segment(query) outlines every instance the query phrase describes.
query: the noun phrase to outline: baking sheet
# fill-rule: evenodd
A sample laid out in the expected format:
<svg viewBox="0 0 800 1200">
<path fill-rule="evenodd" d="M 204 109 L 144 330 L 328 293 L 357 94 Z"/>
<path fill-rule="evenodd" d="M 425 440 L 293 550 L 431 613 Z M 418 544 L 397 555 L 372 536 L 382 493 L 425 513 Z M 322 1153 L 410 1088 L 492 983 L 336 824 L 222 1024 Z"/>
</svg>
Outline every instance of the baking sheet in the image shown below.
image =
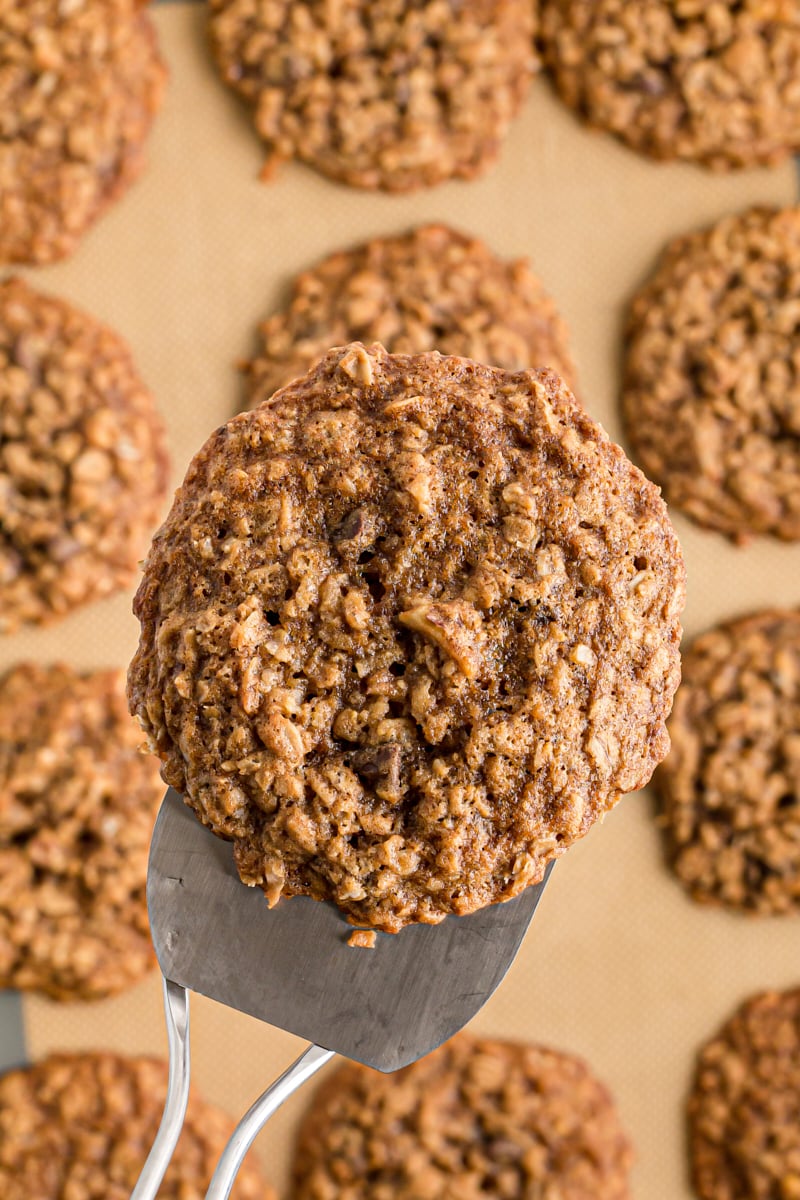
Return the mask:
<svg viewBox="0 0 800 1200">
<path fill-rule="evenodd" d="M 168 422 L 177 485 L 189 458 L 212 429 L 236 410 L 242 397 L 234 363 L 252 352 L 256 323 L 283 300 L 290 276 L 334 250 L 377 234 L 395 234 L 423 221 L 440 220 L 481 236 L 502 256 L 528 255 L 570 324 L 583 401 L 615 438 L 621 436 L 616 409 L 620 321 L 624 301 L 650 269 L 664 239 L 751 203 L 794 203 L 798 194 L 793 165 L 718 178 L 689 166 L 655 166 L 609 139 L 582 129 L 539 79 L 494 171 L 480 182 L 450 184 L 412 197 L 373 195 L 335 185 L 301 166 L 288 165 L 269 186 L 258 182 L 262 153 L 242 107 L 217 81 L 206 49 L 202 6 L 168 2 L 153 11 L 172 76 L 166 104 L 151 138 L 149 172 L 92 232 L 71 262 L 23 274 L 105 319 L 126 336 Z M 516 965 L 472 1027 L 483 1033 L 536 1040 L 583 1054 L 614 1092 L 637 1151 L 633 1194 L 653 1200 L 688 1198 L 681 1110 L 697 1045 L 753 990 L 797 984 L 800 918 L 747 919 L 693 906 L 664 869 L 647 793 L 627 798 L 605 823 L 559 862 Z M 800 548 L 761 542 L 739 550 L 675 517 L 689 567 L 688 634 L 763 604 L 800 604 Z M 301 1048 L 297 1039 L 196 997 L 192 1005 L 194 1075 L 208 1096 L 238 1115 Z M 65 1006 L 29 996 L 23 1002 L 28 1052 L 34 1059 L 53 1049 L 103 1046 L 165 1054 L 159 979 L 155 976 L 113 1001 Z M 127 663 L 138 634 L 127 595 L 92 606 L 49 629 L 28 632 L 0 641 L 0 669 L 24 658 L 89 666 Z M 307 1098 L 301 1092 L 273 1119 L 256 1144 L 266 1169 L 285 1194 L 292 1129 Z"/>
</svg>

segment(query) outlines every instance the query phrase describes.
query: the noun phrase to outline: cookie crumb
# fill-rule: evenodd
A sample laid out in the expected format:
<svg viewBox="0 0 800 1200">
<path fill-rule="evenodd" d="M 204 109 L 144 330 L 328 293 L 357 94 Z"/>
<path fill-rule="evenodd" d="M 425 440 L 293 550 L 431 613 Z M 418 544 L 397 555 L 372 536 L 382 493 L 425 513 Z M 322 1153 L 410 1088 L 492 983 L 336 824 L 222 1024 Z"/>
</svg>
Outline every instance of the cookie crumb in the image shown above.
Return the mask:
<svg viewBox="0 0 800 1200">
<path fill-rule="evenodd" d="M 347 945 L 351 947 L 358 947 L 368 949 L 374 949 L 376 945 L 377 937 L 375 930 L 354 930 L 347 940 Z"/>
</svg>

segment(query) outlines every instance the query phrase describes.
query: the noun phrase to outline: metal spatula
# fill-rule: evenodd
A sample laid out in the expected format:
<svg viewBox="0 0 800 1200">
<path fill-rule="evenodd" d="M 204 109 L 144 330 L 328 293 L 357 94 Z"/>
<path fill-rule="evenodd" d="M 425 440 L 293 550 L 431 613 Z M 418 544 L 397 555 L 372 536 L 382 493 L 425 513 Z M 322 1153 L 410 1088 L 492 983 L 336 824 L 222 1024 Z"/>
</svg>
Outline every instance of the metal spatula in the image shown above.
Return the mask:
<svg viewBox="0 0 800 1200">
<path fill-rule="evenodd" d="M 173 1152 L 184 1120 L 189 1086 L 189 989 L 312 1041 L 297 1061 L 256 1101 L 237 1126 L 219 1162 L 207 1193 L 207 1200 L 226 1200 L 247 1150 L 269 1116 L 336 1053 L 388 1073 L 422 1058 L 464 1026 L 495 991 L 514 959 L 548 878 L 511 901 L 462 917 L 450 917 L 437 926 L 412 926 L 395 935 L 380 934 L 372 951 L 347 946 L 352 929 L 333 905 L 298 896 L 269 910 L 261 891 L 243 886 L 236 872 L 231 846 L 205 829 L 171 789 L 166 795 L 155 826 L 148 869 L 147 895 L 152 937 L 163 976 L 170 1059 L 168 1094 L 160 1129 L 131 1200 L 153 1200 Z"/>
</svg>

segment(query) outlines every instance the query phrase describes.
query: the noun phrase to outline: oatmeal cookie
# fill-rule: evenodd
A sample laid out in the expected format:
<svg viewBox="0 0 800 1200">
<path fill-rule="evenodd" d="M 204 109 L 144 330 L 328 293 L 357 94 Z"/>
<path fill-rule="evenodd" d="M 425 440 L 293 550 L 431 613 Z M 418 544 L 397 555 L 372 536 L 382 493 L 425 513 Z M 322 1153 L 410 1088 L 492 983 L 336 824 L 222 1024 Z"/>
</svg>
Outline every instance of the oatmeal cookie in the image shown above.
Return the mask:
<svg viewBox="0 0 800 1200">
<path fill-rule="evenodd" d="M 672 751 L 656 775 L 671 858 L 675 872 L 694 899 L 761 913 L 781 913 L 800 909 L 800 612 L 762 612 L 716 628 L 697 639 L 683 658 L 683 678 L 669 726 L 672 742 Z"/>
<path fill-rule="evenodd" d="M 748 1000 L 701 1051 L 688 1106 L 691 1168 L 694 1187 L 701 1200 L 790 1200 L 800 1194 L 800 1126 L 797 1116 L 800 1106 L 800 988 L 782 992 L 765 992 Z"/>
<path fill-rule="evenodd" d="M 164 429 L 152 399 L 138 375 L 127 346 L 118 335 L 66 303 L 38 293 L 20 279 L 10 279 L 0 284 L 0 633 L 9 632 L 24 622 L 45 622 L 130 584 L 166 493 L 168 462 Z"/>
<path fill-rule="evenodd" d="M 540 40 L 544 58 L 563 100 L 591 125 L 613 133 L 637 151 L 658 159 L 691 159 L 718 170 L 776 164 L 800 146 L 800 10 L 797 0 L 746 0 L 742 2 L 699 0 L 541 0 Z"/>
<path fill-rule="evenodd" d="M 109 1052 L 86 1052 L 82 1054 L 55 1054 L 30 1067 L 12 1071 L 0 1078 L 0 1194 L 8 1200 L 128 1200 L 160 1124 L 167 1083 L 167 1064 L 149 1057 L 129 1057 Z M 175 1153 L 158 1194 L 160 1200 L 203 1200 L 217 1160 L 233 1129 L 233 1122 L 217 1108 L 207 1103 L 192 1088 L 185 1121 Z M 232 1194 L 235 1200 L 275 1200 L 275 1193 L 264 1181 L 251 1156 L 245 1161 Z"/>
<path fill-rule="evenodd" d="M 250 404 L 259 403 L 281 387 L 302 375 L 331 347 L 358 340 L 366 344 L 378 340 L 392 353 L 416 353 L 434 349 L 513 370 L 549 365 L 569 383 L 574 377 L 564 323 L 525 259 L 507 262 L 496 257 L 484 243 L 440 225 L 427 225 L 399 237 L 375 239 L 351 250 L 334 254 L 295 280 L 288 307 L 261 324 L 263 350 L 246 368 Z"/>
<path fill-rule="evenodd" d="M 167 73 L 158 51 L 154 29 L 138 0 L 0 0 L 0 261 L 39 264 L 55 261 L 72 252 L 89 226 L 136 179 L 144 164 L 143 145 L 162 98 Z"/>
<path fill-rule="evenodd" d="M 263 888 L 270 902 L 298 892 L 333 901 L 357 923 L 389 931 L 510 898 L 541 878 L 549 860 L 562 853 L 627 792 L 643 785 L 669 746 L 664 725 L 679 674 L 678 645 L 685 584 L 680 549 L 657 491 L 591 420 L 554 373 L 544 370 L 511 373 L 436 353 L 402 357 L 357 344 L 330 352 L 309 375 L 218 430 L 195 457 L 166 522 L 154 540 L 134 606 L 143 630 L 129 676 L 129 697 L 170 782 L 214 832 L 232 839 L 242 880 Z"/>
<path fill-rule="evenodd" d="M 663 485 L 667 501 L 699 523 L 741 542 L 753 534 L 767 534 L 791 541 L 800 538 L 800 220 L 800 208 L 781 210 L 759 208 L 725 219 L 708 230 L 678 238 L 667 246 L 652 280 L 636 295 L 629 314 L 623 393 L 624 416 L 635 455 L 647 474 Z"/>
<path fill-rule="evenodd" d="M 411 1066 L 389 1076 L 352 1063 L 340 1068 L 320 1086 L 300 1127 L 293 1168 L 293 1200 L 325 1200 L 338 1194 L 356 1200 L 484 1200 L 488 1196 L 512 1200 L 551 1195 L 562 1200 L 628 1200 L 631 1150 L 610 1094 L 578 1057 L 536 1046 L 461 1035 Z"/>
<path fill-rule="evenodd" d="M 530 0 L 474 0 L 467 6 L 455 0 L 303 0 L 209 0 L 212 49 L 223 78 L 253 107 L 257 131 L 268 147 L 265 178 L 282 159 L 298 158 L 335 179 L 360 187 L 404 192 L 455 177 L 471 178 L 484 172 L 496 159 L 509 124 L 525 99 L 536 63 L 532 47 L 533 19 Z"/>
<path fill-rule="evenodd" d="M 0 986 L 42 991 L 57 999 L 94 998 L 114 993 L 134 982 L 154 965 L 146 913 L 145 886 L 150 833 L 163 792 L 157 760 L 140 752 L 141 734 L 126 709 L 123 673 L 114 670 L 80 674 L 63 665 L 46 668 L 27 663 L 0 676 Z"/>
</svg>

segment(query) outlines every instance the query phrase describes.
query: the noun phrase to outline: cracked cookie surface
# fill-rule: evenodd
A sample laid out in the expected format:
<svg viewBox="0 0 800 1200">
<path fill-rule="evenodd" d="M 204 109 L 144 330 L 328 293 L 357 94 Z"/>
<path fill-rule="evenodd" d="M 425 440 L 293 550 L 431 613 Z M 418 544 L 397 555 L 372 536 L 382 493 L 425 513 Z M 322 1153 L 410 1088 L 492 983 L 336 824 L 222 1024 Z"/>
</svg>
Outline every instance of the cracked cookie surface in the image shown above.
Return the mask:
<svg viewBox="0 0 800 1200">
<path fill-rule="evenodd" d="M 615 134 L 635 150 L 655 158 L 697 161 L 718 170 L 777 163 L 800 146 L 800 8 L 795 0 L 746 0 L 742 2 L 698 0 L 541 0 L 541 42 L 544 58 L 563 100 L 592 125 Z"/>
<path fill-rule="evenodd" d="M 355 1200 L 481 1200 L 488 1195 L 508 1200 L 551 1195 L 562 1200 L 628 1200 L 632 1152 L 609 1093 L 580 1058 L 543 1047 L 461 1035 L 411 1066 L 389 1076 L 352 1063 L 342 1067 L 319 1087 L 301 1124 L 293 1163 L 293 1200 L 327 1200 L 337 1194 Z"/>
<path fill-rule="evenodd" d="M 565 324 L 526 260 L 502 261 L 482 242 L 441 225 L 427 225 L 399 237 L 381 237 L 329 257 L 294 280 L 289 305 L 260 325 L 261 351 L 246 367 L 249 403 L 255 405 L 307 371 L 331 347 L 355 341 L 380 341 L 390 353 L 416 353 L 433 350 L 463 356 L 510 370 L 549 366 L 570 384 L 574 377 Z"/>
<path fill-rule="evenodd" d="M 694 899 L 760 913 L 796 912 L 800 906 L 800 613 L 771 611 L 755 614 L 711 630 L 697 639 L 683 656 L 683 677 L 669 725 L 673 748 L 656 775 L 673 870 Z"/>
<path fill-rule="evenodd" d="M 781 992 L 768 991 L 750 998 L 700 1052 L 688 1109 L 690 1153 L 693 1185 L 700 1200 L 781 1200 L 800 1194 L 800 1127 L 796 1118 L 800 1103 L 800 988 Z"/>
<path fill-rule="evenodd" d="M 53 621 L 80 605 L 127 587 L 134 579 L 138 563 L 166 494 L 168 467 L 165 432 L 153 400 L 139 376 L 127 345 L 116 333 L 61 300 L 38 293 L 18 278 L 0 282 L 0 509 L 0 633 L 10 632 L 22 623 Z"/>
<path fill-rule="evenodd" d="M 265 175 L 284 159 L 299 158 L 332 178 L 360 187 L 404 192 L 455 177 L 471 178 L 484 172 L 496 159 L 508 127 L 525 98 L 536 63 L 533 47 L 533 14 L 529 0 L 474 0 L 467 7 L 455 0 L 342 0 L 332 5 L 325 0 L 209 0 L 211 45 L 222 77 L 253 107 L 256 129 L 269 149 Z"/>
<path fill-rule="evenodd" d="M 89 226 L 138 176 L 144 165 L 143 146 L 162 97 L 167 72 L 159 56 L 154 28 L 138 0 L 0 0 L 0 262 L 47 264 L 72 252 Z"/>
<path fill-rule="evenodd" d="M 27 662 L 0 676 L 0 986 L 43 992 L 57 999 L 92 999 L 117 992 L 133 983 L 154 966 L 146 909 L 145 886 L 150 833 L 164 790 L 157 759 L 140 751 L 142 735 L 127 710 L 122 671 L 77 672 L 65 666 L 41 667 Z"/>
<path fill-rule="evenodd" d="M 623 389 L 623 411 L 636 459 L 647 473 L 664 487 L 667 501 L 699 523 L 740 542 L 757 533 L 794 541 L 800 538 L 800 340 L 797 333 L 800 310 L 800 208 L 780 210 L 759 208 L 726 218 L 709 229 L 673 240 L 667 247 L 651 280 L 636 295 L 629 314 Z"/>
<path fill-rule="evenodd" d="M 167 1064 L 156 1059 L 96 1051 L 79 1054 L 56 1053 L 28 1068 L 10 1071 L 0 1078 L 0 1191 L 6 1200 L 128 1200 L 159 1127 L 167 1088 Z M 202 1200 L 234 1123 L 221 1110 L 205 1102 L 192 1087 L 185 1120 L 175 1152 L 158 1193 L 161 1200 Z M 252 1158 L 246 1159 L 232 1191 L 233 1200 L 275 1200 L 275 1193 L 264 1181 Z"/>
<path fill-rule="evenodd" d="M 628 792 L 643 785 L 668 747 L 664 724 L 679 675 L 678 647 L 685 578 L 679 547 L 657 491 L 587 415 L 551 371 L 508 372 L 441 355 L 394 356 L 356 344 L 330 352 L 311 373 L 217 431 L 199 452 L 151 549 L 134 606 L 143 630 L 129 676 L 129 697 L 170 782 L 214 831 L 233 840 L 239 875 L 264 889 L 270 902 L 298 892 L 332 900 L 358 923 L 390 931 L 510 898 L 541 878 L 545 867 Z"/>
</svg>

